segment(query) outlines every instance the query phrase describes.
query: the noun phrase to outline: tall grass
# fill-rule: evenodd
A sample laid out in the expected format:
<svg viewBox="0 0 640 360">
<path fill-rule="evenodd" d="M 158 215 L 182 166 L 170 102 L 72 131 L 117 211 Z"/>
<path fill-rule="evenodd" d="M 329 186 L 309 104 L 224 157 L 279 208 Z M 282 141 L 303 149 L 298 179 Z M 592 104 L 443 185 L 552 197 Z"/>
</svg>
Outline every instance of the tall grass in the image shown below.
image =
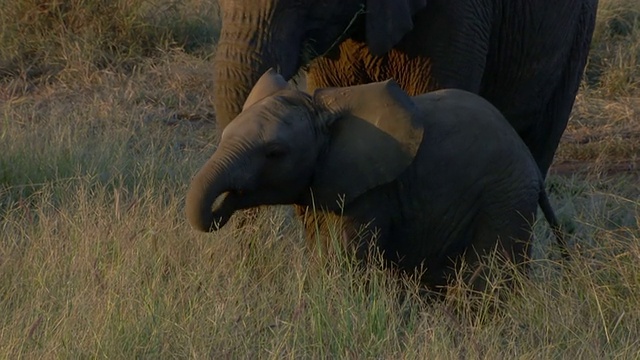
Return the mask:
<svg viewBox="0 0 640 360">
<path fill-rule="evenodd" d="M 145 57 L 158 54 L 176 47 L 191 51 L 204 47 L 209 51 L 217 36 L 218 22 L 216 1 L 122 0 L 81 0 L 59 1 L 25 0 L 13 1 L 2 1 L 0 15 L 0 79 L 17 76 L 33 80 L 47 81 L 51 78 L 75 79 L 88 76 L 97 70 L 108 69 L 121 71 L 133 68 Z"/>
<path fill-rule="evenodd" d="M 328 253 L 306 248 L 300 226 L 285 207 L 270 208 L 241 230 L 230 227 L 214 234 L 199 234 L 190 229 L 183 217 L 184 196 L 189 179 L 214 149 L 216 130 L 212 121 L 211 90 L 212 70 L 205 51 L 194 51 L 216 27 L 204 20 L 215 14 L 212 3 L 195 1 L 36 2 L 23 0 L 3 3 L 0 12 L 1 41 L 0 126 L 0 358 L 610 358 L 637 358 L 640 351 L 640 267 L 640 196 L 637 173 L 609 175 L 601 169 L 608 161 L 638 157 L 638 149 L 615 137 L 632 132 L 638 119 L 632 100 L 638 62 L 620 48 L 638 42 L 637 24 L 619 31 L 615 22 L 631 23 L 637 3 L 603 0 L 587 79 L 559 154 L 566 159 L 576 158 L 600 164 L 584 174 L 549 177 L 548 187 L 556 211 L 566 225 L 574 252 L 573 260 L 563 263 L 548 245 L 553 240 L 544 221 L 538 222 L 531 277 L 517 277 L 514 291 L 501 297 L 475 295 L 457 283 L 445 301 L 427 303 L 412 280 L 396 277 L 375 264 L 362 269 L 338 246 Z M 177 35 L 183 30 L 193 42 Z"/>
<path fill-rule="evenodd" d="M 613 166 L 616 172 L 637 168 L 640 164 L 639 156 L 640 150 L 640 2 L 628 0 L 600 0 L 591 49 L 581 90 L 577 97 L 573 112 L 556 158 L 556 163 L 577 163 L 581 167 L 589 166 L 592 172 L 605 173 Z"/>
<path fill-rule="evenodd" d="M 625 96 L 640 96 L 640 3 L 636 1 L 624 0 L 603 0 L 599 2 L 598 16 L 593 38 L 591 54 L 586 72 L 586 82 L 593 89 L 608 97 Z"/>
<path fill-rule="evenodd" d="M 65 102 L 50 102 L 52 116 L 31 127 L 23 126 L 30 114 L 15 103 L 7 109 L 13 121 L 3 128 L 12 141 L 2 143 L 3 160 L 13 165 L 3 167 L 2 228 L 0 239 L 0 351 L 7 357 L 96 357 L 119 358 L 146 357 L 276 357 L 418 358 L 481 357 L 613 357 L 632 358 L 637 355 L 640 288 L 637 261 L 640 251 L 638 190 L 627 178 L 595 185 L 584 180 L 554 178 L 550 188 L 560 213 L 575 220 L 573 240 L 581 245 L 580 255 L 564 266 L 548 260 L 547 249 L 540 244 L 532 278 L 518 278 L 516 292 L 493 308 L 490 302 L 475 303 L 463 292 L 443 303 L 423 304 L 412 282 L 402 283 L 378 267 L 361 269 L 340 252 L 321 261 L 304 246 L 299 226 L 280 208 L 264 213 L 257 222 L 241 230 L 227 230 L 211 236 L 194 233 L 183 220 L 183 197 L 189 177 L 211 150 L 203 133 L 212 127 L 188 122 L 167 125 L 163 120 L 139 123 L 129 115 L 131 108 L 113 111 L 107 120 L 85 112 L 115 100 L 107 95 L 70 109 Z M 546 223 L 537 225 L 538 238 L 548 240 Z"/>
</svg>

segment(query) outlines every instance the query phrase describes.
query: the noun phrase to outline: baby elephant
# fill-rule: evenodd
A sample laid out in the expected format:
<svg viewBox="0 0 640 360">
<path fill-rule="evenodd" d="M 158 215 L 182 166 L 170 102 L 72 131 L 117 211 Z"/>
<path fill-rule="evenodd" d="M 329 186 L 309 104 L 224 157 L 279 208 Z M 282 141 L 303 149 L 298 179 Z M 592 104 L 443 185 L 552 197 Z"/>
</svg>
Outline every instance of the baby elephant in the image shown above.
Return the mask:
<svg viewBox="0 0 640 360">
<path fill-rule="evenodd" d="M 224 129 L 218 149 L 193 179 L 186 198 L 186 215 L 192 227 L 207 232 L 223 226 L 236 210 L 271 204 L 296 204 L 307 209 L 307 216 L 315 212 L 341 214 L 344 235 L 353 241 L 357 256 L 363 259 L 370 246 L 375 245 L 383 254 L 386 261 L 404 271 L 423 270 L 421 280 L 430 287 L 444 286 L 458 263 L 476 264 L 482 255 L 497 250 L 508 260 L 520 265 L 528 258 L 532 223 L 539 203 L 549 223 L 557 231 L 557 222 L 548 201 L 538 168 L 526 146 L 498 110 L 481 97 L 461 90 L 441 90 L 410 98 L 393 80 L 351 87 L 319 89 L 312 95 L 292 89 L 280 75 L 269 69 L 259 80 L 246 100 L 242 113 Z M 485 284 L 476 276 L 471 285 L 482 288 Z M 309 237 L 313 227 L 307 226 Z"/>
</svg>

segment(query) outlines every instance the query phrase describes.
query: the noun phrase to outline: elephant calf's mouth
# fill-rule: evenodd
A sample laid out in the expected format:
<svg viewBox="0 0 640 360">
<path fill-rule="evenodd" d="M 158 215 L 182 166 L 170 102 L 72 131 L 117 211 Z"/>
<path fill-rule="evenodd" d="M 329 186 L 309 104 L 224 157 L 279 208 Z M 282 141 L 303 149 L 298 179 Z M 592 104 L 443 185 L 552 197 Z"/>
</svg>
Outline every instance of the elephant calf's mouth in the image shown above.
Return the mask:
<svg viewBox="0 0 640 360">
<path fill-rule="evenodd" d="M 218 230 L 223 227 L 227 223 L 238 208 L 237 207 L 244 194 L 244 190 L 231 189 L 220 194 L 214 201 L 211 208 L 212 210 L 212 223 L 211 225 L 213 230 Z"/>
<path fill-rule="evenodd" d="M 229 221 L 235 210 L 229 208 L 228 202 L 228 198 L 234 194 L 239 194 L 240 192 L 234 190 L 230 190 L 223 193 L 218 196 L 214 201 L 211 208 L 212 210 L 212 222 L 211 226 L 212 230 L 218 230 L 224 226 Z"/>
</svg>

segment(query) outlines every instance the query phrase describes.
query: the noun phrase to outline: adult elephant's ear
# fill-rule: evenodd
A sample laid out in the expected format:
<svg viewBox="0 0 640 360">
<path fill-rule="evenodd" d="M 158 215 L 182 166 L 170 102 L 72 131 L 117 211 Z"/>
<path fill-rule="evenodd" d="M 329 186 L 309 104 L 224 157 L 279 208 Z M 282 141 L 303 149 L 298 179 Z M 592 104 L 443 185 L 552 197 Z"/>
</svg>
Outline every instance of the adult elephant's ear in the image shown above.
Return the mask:
<svg viewBox="0 0 640 360">
<path fill-rule="evenodd" d="M 319 127 L 329 133 L 329 143 L 326 151 L 319 160 L 312 186 L 315 198 L 326 206 L 334 207 L 337 196 L 345 195 L 344 201 L 348 203 L 366 191 L 375 187 L 395 180 L 413 161 L 421 143 L 423 135 L 423 126 L 418 122 L 416 106 L 410 97 L 392 80 L 344 88 L 330 88 L 317 90 L 314 94 L 314 101 L 319 109 Z"/>
<path fill-rule="evenodd" d="M 412 29 L 414 25 L 412 18 L 415 13 L 425 7 L 427 0 L 367 0 L 366 7 L 366 38 L 367 44 L 372 54 L 377 55 L 381 55 L 387 52 L 396 44 L 401 40 L 404 35 Z"/>
<path fill-rule="evenodd" d="M 242 110 L 245 110 L 254 104 L 267 97 L 281 90 L 287 89 L 289 86 L 287 81 L 271 67 L 261 76 L 252 89 L 244 103 Z"/>
</svg>

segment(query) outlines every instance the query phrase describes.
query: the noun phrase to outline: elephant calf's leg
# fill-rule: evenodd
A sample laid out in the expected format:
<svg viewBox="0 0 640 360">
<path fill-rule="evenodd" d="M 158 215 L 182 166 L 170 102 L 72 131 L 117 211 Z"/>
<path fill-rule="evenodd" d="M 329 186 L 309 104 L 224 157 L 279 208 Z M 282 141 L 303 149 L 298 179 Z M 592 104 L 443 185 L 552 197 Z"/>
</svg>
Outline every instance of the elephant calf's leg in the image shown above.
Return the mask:
<svg viewBox="0 0 640 360">
<path fill-rule="evenodd" d="M 528 261 L 530 257 L 530 245 L 532 216 L 527 218 L 515 212 L 508 220 L 504 226 L 483 225 L 475 232 L 471 247 L 465 252 L 464 261 L 468 267 L 465 272 L 464 278 L 474 290 L 486 292 L 501 288 L 504 284 L 511 288 L 515 277 L 524 274 L 528 271 Z"/>
</svg>

